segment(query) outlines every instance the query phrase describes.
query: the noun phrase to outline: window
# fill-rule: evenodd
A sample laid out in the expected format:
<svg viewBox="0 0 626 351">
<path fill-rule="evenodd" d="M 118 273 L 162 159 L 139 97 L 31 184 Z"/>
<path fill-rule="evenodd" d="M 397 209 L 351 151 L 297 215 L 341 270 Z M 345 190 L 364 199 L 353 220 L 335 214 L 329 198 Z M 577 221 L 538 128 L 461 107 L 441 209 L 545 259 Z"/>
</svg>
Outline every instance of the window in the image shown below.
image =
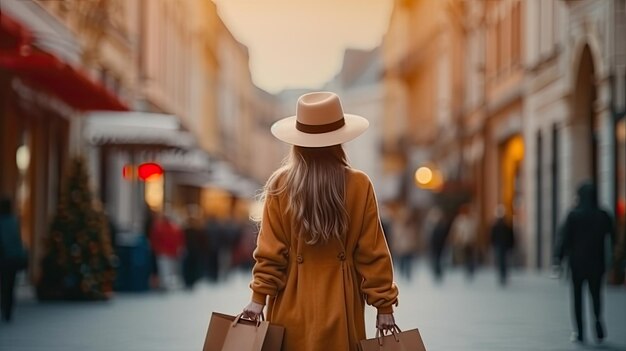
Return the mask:
<svg viewBox="0 0 626 351">
<path fill-rule="evenodd" d="M 521 32 L 522 28 L 521 23 L 521 2 L 517 2 L 513 5 L 512 16 L 512 65 L 515 66 L 519 65 L 521 60 L 521 51 L 522 41 Z"/>
<path fill-rule="evenodd" d="M 541 4 L 539 16 L 539 23 L 540 29 L 538 33 L 540 46 L 539 45 L 541 58 L 544 58 L 552 53 L 555 42 L 554 19 L 554 0 L 543 0 Z"/>
<path fill-rule="evenodd" d="M 101 67 L 100 70 L 100 82 L 104 85 L 106 86 L 109 78 L 109 73 L 107 68 L 103 67 Z"/>
<path fill-rule="evenodd" d="M 494 44 L 495 54 L 496 55 L 495 70 L 497 75 L 500 75 L 502 69 L 503 63 L 503 54 L 502 50 L 503 46 L 503 24 L 501 19 L 498 19 L 496 23 L 496 39 Z"/>
<path fill-rule="evenodd" d="M 496 75 L 497 69 L 497 33 L 497 28 L 494 22 L 487 27 L 487 41 L 484 47 L 486 50 L 486 71 L 487 79 L 490 80 Z"/>
</svg>

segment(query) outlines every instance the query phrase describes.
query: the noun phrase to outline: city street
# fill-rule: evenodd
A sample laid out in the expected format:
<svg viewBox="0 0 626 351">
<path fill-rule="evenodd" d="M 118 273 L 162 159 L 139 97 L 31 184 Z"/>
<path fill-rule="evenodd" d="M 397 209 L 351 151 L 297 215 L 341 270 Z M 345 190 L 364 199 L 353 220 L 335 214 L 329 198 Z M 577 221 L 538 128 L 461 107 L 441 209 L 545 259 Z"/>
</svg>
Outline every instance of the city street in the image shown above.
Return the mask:
<svg viewBox="0 0 626 351">
<path fill-rule="evenodd" d="M 482 270 L 471 283 L 459 271 L 449 274 L 441 285 L 434 284 L 426 269 L 420 269 L 411 283 L 400 280 L 401 298 L 396 317 L 399 326 L 404 329 L 419 328 L 428 350 L 456 351 L 573 350 L 586 349 L 570 343 L 569 300 L 567 286 L 563 283 L 535 273 L 514 273 L 510 285 L 503 290 L 496 285 L 494 271 Z M 0 350 L 20 351 L 115 350 L 182 350 L 197 351 L 201 349 L 211 311 L 235 314 L 248 302 L 247 276 L 239 273 L 223 284 L 213 286 L 203 283 L 191 292 L 180 291 L 172 293 L 118 294 L 111 302 L 97 303 L 39 303 L 22 292 L 13 325 L 0 324 Z M 605 291 L 608 338 L 602 350 L 626 351 L 626 289 L 612 288 Z M 368 309 L 368 335 L 374 332 L 374 310 Z M 592 341 L 591 334 L 589 328 L 587 338 Z M 590 349 L 598 348 L 591 343 Z"/>
<path fill-rule="evenodd" d="M 232 267 L 252 266 L 254 248 L 268 263 L 267 276 L 277 276 L 275 261 L 301 264 L 313 257 L 321 259 L 296 271 L 297 299 L 284 298 L 288 351 L 344 351 L 350 331 L 357 280 L 329 265 L 351 260 L 368 282 L 361 287 L 375 302 L 396 300 L 387 253 L 403 268 L 413 268 L 413 280 L 396 274 L 400 295 L 394 319 L 403 331 L 418 328 L 428 351 L 626 350 L 626 0 L 299 0 L 82 0 L 0 0 L 0 272 L 1 276 L 0 351 L 201 351 L 212 312 L 236 315 L 250 302 L 250 271 L 227 272 Z M 598 276 L 594 273 L 607 267 L 612 284 L 602 290 L 606 340 L 598 345 L 589 289 L 584 285 L 585 344 L 572 344 L 571 282 L 550 272 L 560 253 L 591 280 L 597 303 Z M 483 264 L 472 278 L 460 267 L 445 272 L 442 282 L 434 279 L 425 255 L 445 264 Z M 494 269 L 508 260 L 515 265 L 507 286 L 501 287 Z M 375 337 L 376 309 L 366 308 L 367 336 Z M 335 236 L 344 241 L 339 251 L 317 245 Z M 177 274 L 189 281 L 204 276 L 192 290 L 182 289 Z M 266 292 L 268 278 L 256 277 L 254 290 Z M 15 307 L 5 291 L 11 291 L 17 281 Z M 576 304 L 580 323 L 580 297 L 577 279 Z M 420 260 L 407 267 L 415 254 Z M 158 292 L 156 287 L 178 287 Z"/>
</svg>

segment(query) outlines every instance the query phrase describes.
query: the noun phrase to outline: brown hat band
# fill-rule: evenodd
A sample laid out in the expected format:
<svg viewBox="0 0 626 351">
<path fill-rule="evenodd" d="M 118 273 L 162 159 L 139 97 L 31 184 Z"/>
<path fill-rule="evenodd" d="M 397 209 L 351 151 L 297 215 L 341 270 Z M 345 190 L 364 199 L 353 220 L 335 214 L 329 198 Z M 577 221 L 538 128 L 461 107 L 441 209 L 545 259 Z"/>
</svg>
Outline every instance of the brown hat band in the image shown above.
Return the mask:
<svg viewBox="0 0 626 351">
<path fill-rule="evenodd" d="M 316 125 L 303 124 L 303 123 L 296 121 L 296 129 L 299 131 L 310 134 L 319 134 L 331 132 L 337 130 L 345 125 L 345 120 L 346 119 L 342 118 L 334 122 L 328 124 Z"/>
</svg>

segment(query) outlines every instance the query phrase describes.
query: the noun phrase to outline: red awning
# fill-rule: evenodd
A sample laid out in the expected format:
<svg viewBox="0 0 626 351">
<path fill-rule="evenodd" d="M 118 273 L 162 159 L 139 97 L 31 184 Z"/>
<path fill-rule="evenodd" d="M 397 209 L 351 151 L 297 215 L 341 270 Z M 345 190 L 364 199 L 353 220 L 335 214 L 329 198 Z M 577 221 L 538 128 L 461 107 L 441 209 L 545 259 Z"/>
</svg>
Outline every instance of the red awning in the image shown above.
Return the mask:
<svg viewBox="0 0 626 351">
<path fill-rule="evenodd" d="M 0 48 L 0 69 L 4 69 L 14 73 L 31 84 L 56 96 L 67 104 L 79 110 L 128 110 L 127 106 L 103 86 L 89 78 L 85 73 L 65 63 L 52 54 L 38 49 L 32 46 L 32 36 L 26 28 L 4 14 L 0 14 L 0 33 L 2 37 L 11 36 L 11 38 L 2 41 Z"/>
</svg>

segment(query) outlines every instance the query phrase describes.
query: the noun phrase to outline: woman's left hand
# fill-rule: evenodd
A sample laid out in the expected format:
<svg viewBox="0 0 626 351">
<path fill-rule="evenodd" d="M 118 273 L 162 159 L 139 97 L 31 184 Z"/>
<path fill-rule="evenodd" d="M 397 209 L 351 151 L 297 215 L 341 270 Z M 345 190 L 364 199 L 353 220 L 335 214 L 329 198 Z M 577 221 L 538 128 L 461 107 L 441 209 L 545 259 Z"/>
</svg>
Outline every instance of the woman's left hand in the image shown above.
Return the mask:
<svg viewBox="0 0 626 351">
<path fill-rule="evenodd" d="M 258 320 L 263 312 L 263 310 L 265 306 L 257 303 L 253 301 L 252 301 L 244 308 L 243 313 L 243 317 L 252 320 Z"/>
<path fill-rule="evenodd" d="M 377 319 L 377 323 L 376 327 L 383 332 L 393 330 L 396 323 L 393 314 L 378 314 Z"/>
</svg>

